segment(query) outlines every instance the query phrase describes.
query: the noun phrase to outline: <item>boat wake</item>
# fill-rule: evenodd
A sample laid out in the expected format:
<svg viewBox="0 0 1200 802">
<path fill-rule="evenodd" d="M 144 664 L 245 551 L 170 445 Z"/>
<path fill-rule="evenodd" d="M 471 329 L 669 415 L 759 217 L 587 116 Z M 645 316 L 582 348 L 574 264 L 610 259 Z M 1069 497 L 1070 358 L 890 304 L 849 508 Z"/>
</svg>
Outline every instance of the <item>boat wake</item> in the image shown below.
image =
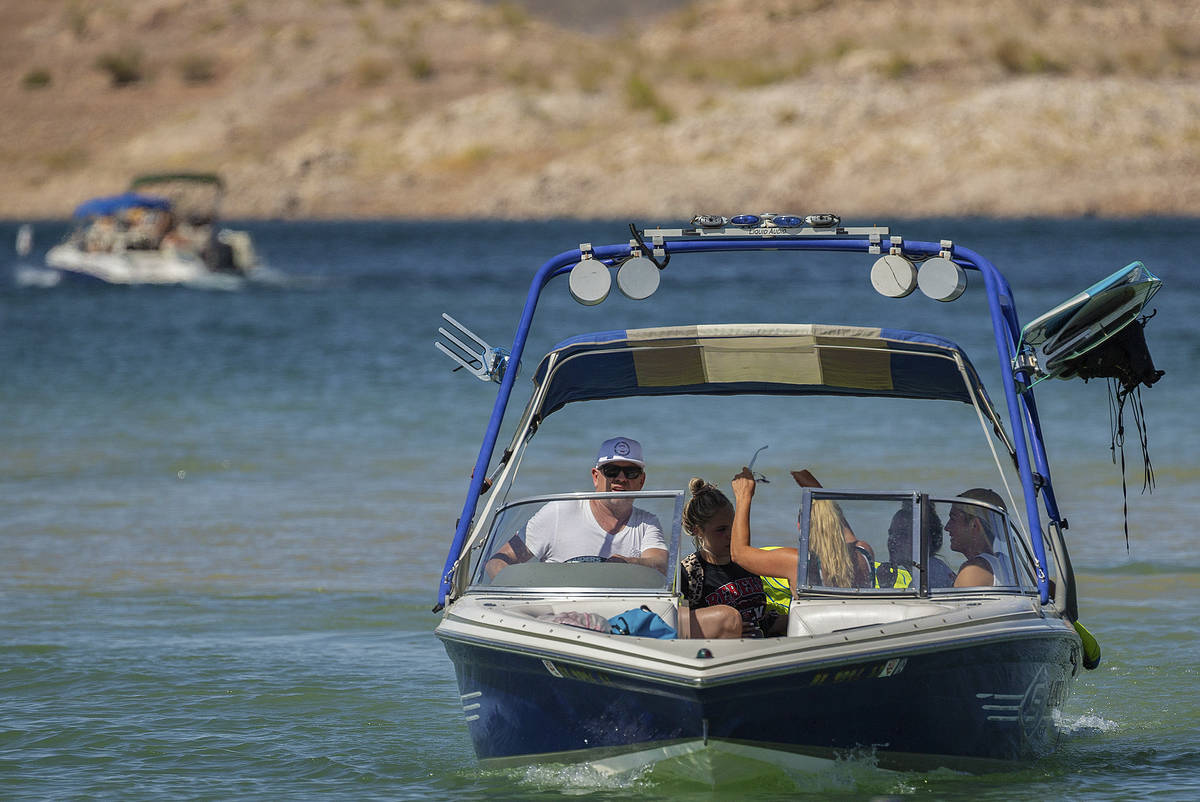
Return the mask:
<svg viewBox="0 0 1200 802">
<path fill-rule="evenodd" d="M 62 279 L 62 274 L 58 271 L 27 265 L 17 265 L 13 271 L 13 284 L 18 287 L 50 288 L 58 285 Z"/>
<path fill-rule="evenodd" d="M 560 791 L 588 792 L 602 790 L 618 790 L 642 787 L 650 771 L 650 767 L 642 767 L 632 771 L 621 773 L 606 772 L 586 763 L 581 764 L 544 764 L 511 769 L 511 776 L 523 785 L 540 789 L 554 789 Z"/>
<path fill-rule="evenodd" d="M 1082 715 L 1070 717 L 1061 715 L 1055 715 L 1055 725 L 1060 732 L 1065 735 L 1083 735 L 1114 732 L 1119 728 L 1118 723 L 1104 718 L 1097 714 L 1091 712 Z"/>
<path fill-rule="evenodd" d="M 173 286 L 199 290 L 223 292 L 235 292 L 254 287 L 285 289 L 312 286 L 313 282 L 292 276 L 287 273 L 264 266 L 260 266 L 246 276 L 229 273 L 213 273 L 201 275 L 172 285 L 143 285 L 148 286 Z M 25 264 L 16 264 L 11 270 L 11 285 L 18 288 L 49 289 L 70 284 L 84 284 L 100 286 L 105 283 L 90 277 L 84 277 L 54 269 Z"/>
<path fill-rule="evenodd" d="M 916 781 L 913 775 L 880 769 L 873 750 L 860 750 L 832 760 L 814 761 L 808 768 L 769 766 L 756 759 L 726 755 L 717 771 L 689 771 L 690 763 L 668 760 L 616 773 L 603 764 L 544 764 L 492 771 L 531 790 L 564 793 L 572 795 L 611 791 L 623 791 L 635 797 L 644 796 L 655 798 L 703 789 L 720 789 L 723 794 L 741 796 L 847 794 L 890 795 L 912 793 Z M 937 769 L 936 774 L 956 774 L 946 769 Z"/>
</svg>

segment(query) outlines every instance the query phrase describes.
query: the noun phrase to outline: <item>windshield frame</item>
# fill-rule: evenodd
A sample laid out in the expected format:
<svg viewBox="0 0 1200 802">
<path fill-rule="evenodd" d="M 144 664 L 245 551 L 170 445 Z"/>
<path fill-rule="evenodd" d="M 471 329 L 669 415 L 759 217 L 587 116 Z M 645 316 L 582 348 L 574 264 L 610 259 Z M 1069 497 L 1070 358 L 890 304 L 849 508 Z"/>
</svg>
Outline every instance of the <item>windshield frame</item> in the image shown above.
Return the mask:
<svg viewBox="0 0 1200 802">
<path fill-rule="evenodd" d="M 972 498 L 935 496 L 915 490 L 891 491 L 804 488 L 801 495 L 795 598 L 839 596 L 874 597 L 882 595 L 927 598 L 953 593 L 997 592 L 1034 596 L 1038 593 L 1030 549 L 1025 535 L 1004 509 Z M 883 587 L 835 587 L 814 583 L 808 575 L 809 530 L 811 525 L 811 508 L 813 500 L 846 501 L 883 501 L 912 504 L 914 510 L 920 510 L 920 515 L 910 518 L 913 567 L 919 575 L 908 588 Z M 1004 533 L 1005 547 L 1002 552 L 1008 558 L 1007 566 L 1016 583 L 996 586 L 930 587 L 930 567 L 932 563 L 932 539 L 928 522 L 935 504 L 944 505 L 945 514 L 941 519 L 944 526 L 953 505 L 971 506 L 997 516 L 999 531 Z M 876 567 L 881 561 L 882 554 L 875 554 Z"/>
</svg>

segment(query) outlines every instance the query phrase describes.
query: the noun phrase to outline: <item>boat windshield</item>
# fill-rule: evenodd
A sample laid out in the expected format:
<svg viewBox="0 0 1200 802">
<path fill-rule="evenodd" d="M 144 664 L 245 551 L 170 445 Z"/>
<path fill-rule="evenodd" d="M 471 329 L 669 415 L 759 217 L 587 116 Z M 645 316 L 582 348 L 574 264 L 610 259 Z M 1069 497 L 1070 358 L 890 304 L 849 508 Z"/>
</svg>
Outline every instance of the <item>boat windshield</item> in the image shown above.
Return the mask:
<svg viewBox="0 0 1200 802">
<path fill-rule="evenodd" d="M 536 496 L 503 505 L 494 516 L 488 537 L 472 556 L 472 587 L 494 589 L 570 588 L 580 590 L 621 590 L 625 592 L 670 593 L 675 588 L 684 491 L 640 491 L 636 492 L 570 493 Z"/>
<path fill-rule="evenodd" d="M 854 592 L 906 591 L 913 594 L 1002 588 L 1024 592 L 1037 592 L 1029 550 L 1010 522 L 998 495 L 985 490 L 969 491 L 978 498 L 936 498 L 913 491 L 897 493 L 806 490 L 798 514 L 800 553 L 809 555 L 798 563 L 799 590 Z"/>
</svg>

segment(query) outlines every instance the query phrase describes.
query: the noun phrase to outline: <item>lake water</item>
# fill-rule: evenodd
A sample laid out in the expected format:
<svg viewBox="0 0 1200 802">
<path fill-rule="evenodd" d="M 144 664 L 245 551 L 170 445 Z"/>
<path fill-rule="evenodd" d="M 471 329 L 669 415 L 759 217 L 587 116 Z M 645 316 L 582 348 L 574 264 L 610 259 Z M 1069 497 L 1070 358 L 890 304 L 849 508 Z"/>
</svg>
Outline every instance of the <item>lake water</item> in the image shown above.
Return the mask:
<svg viewBox="0 0 1200 802">
<path fill-rule="evenodd" d="M 715 792 L 652 773 L 604 780 L 579 767 L 479 771 L 462 719 L 452 667 L 433 633 L 437 583 L 495 390 L 458 372 L 431 345 L 444 310 L 500 346 L 510 341 L 532 273 L 545 258 L 583 243 L 627 242 L 625 221 L 502 224 L 355 222 L 246 223 L 279 279 L 227 291 L 54 283 L 38 266 L 41 253 L 66 231 L 63 223 L 36 224 L 34 253 L 22 260 L 12 250 L 17 223 L 0 225 L 0 799 L 307 799 L 675 798 L 1190 799 L 1200 797 L 1199 517 L 1200 441 L 1194 415 L 1200 395 L 1200 271 L 1188 246 L 1194 220 L 1044 221 L 921 220 L 892 225 L 910 239 L 950 238 L 989 257 L 1008 275 L 1026 320 L 1136 258 L 1165 279 L 1146 338 L 1165 379 L 1142 393 L 1158 487 L 1143 495 L 1140 448 L 1128 439 L 1129 546 L 1122 530 L 1121 470 L 1112 463 L 1107 396 L 1103 384 L 1045 386 L 1039 400 L 1079 581 L 1083 618 L 1105 648 L 1101 669 L 1081 675 L 1066 709 L 1058 754 L 994 775 L 884 773 L 862 754 L 822 774 Z M 671 267 L 645 313 L 674 315 L 678 322 L 758 320 L 782 267 L 732 283 Z M 633 325 L 644 308 L 616 297 L 586 310 L 570 302 L 562 281 L 538 319 L 524 370 L 553 342 L 573 332 Z M 796 307 L 797 321 L 866 322 L 845 273 L 818 273 L 807 279 L 820 314 Z M 699 429 L 694 440 L 658 449 L 664 473 L 685 478 L 705 443 Z M 913 302 L 892 324 L 920 329 L 934 302 Z M 778 448 L 765 452 L 758 467 L 780 471 L 787 467 Z M 972 353 L 991 349 L 985 334 L 962 344 Z"/>
</svg>

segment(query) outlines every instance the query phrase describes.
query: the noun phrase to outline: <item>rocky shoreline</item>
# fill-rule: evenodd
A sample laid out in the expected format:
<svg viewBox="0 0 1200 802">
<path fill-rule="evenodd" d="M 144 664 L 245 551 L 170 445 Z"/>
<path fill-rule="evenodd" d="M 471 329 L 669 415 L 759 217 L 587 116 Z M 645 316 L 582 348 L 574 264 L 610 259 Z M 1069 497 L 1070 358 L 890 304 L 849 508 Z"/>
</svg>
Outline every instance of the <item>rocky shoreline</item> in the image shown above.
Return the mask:
<svg viewBox="0 0 1200 802">
<path fill-rule="evenodd" d="M 87 196 L 121 191 L 134 174 L 159 170 L 214 170 L 229 184 L 224 213 L 235 218 L 628 217 L 674 219 L 713 210 L 852 213 L 857 218 L 875 215 L 1200 216 L 1200 22 L 1185 4 L 1170 2 L 1065 2 L 1049 7 L 1023 2 L 770 2 L 754 6 L 716 0 L 673 7 L 638 26 L 595 35 L 505 3 L 290 0 L 263 6 L 231 0 L 112 2 L 101 5 L 49 2 L 0 8 L 0 218 L 63 218 Z M 107 61 L 125 54 L 137 78 L 120 85 Z"/>
</svg>

